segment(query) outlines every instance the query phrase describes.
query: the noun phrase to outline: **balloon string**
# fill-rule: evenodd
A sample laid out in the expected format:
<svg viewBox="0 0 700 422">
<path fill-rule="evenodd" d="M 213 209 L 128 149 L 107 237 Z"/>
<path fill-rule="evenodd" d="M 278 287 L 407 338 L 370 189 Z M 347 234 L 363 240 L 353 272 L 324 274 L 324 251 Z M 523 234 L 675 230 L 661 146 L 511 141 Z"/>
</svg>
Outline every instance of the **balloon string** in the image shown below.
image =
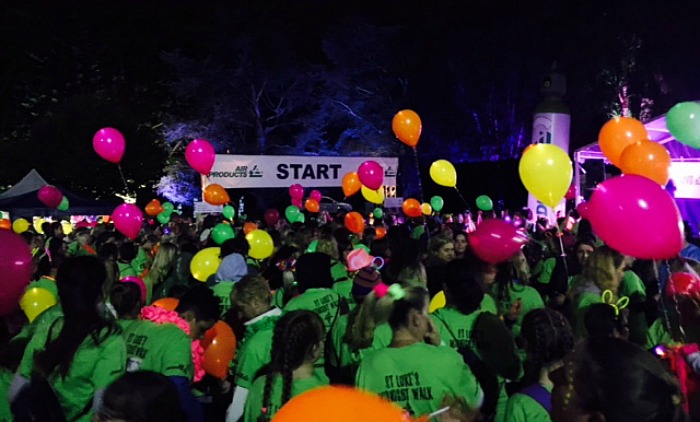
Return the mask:
<svg viewBox="0 0 700 422">
<path fill-rule="evenodd" d="M 419 161 L 418 156 L 417 147 L 413 147 L 414 157 L 414 161 L 418 178 L 419 194 L 420 192 L 421 203 L 423 203 L 424 202 L 422 185 L 421 176 L 419 165 Z"/>
<path fill-rule="evenodd" d="M 126 191 L 124 192 L 128 195 L 129 191 L 128 185 L 123 172 L 122 168 L 120 164 L 117 164 L 120 175 Z"/>
<path fill-rule="evenodd" d="M 668 332 L 672 334 L 673 332 L 671 327 L 671 323 L 668 312 L 668 308 L 664 298 L 664 291 L 662 287 L 661 274 L 656 260 L 653 260 L 654 273 L 656 274 L 658 287 L 659 289 L 661 305 L 663 316 L 663 321 L 666 328 Z M 670 267 L 668 264 L 668 260 L 665 263 L 669 269 L 669 279 L 670 277 Z"/>
<path fill-rule="evenodd" d="M 454 186 L 455 190 L 457 193 L 459 197 L 466 207 L 466 210 L 470 210 L 468 209 L 470 208 L 468 203 L 461 193 L 457 187 L 458 186 Z"/>
</svg>

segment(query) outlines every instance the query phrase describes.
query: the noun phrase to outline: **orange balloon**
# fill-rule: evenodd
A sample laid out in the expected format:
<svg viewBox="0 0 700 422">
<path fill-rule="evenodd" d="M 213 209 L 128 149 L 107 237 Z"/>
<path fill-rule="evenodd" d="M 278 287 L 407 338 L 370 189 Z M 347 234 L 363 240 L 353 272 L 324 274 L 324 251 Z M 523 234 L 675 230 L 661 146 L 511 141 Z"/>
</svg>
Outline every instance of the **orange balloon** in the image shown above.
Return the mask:
<svg viewBox="0 0 700 422">
<path fill-rule="evenodd" d="M 362 185 L 361 181 L 360 181 L 358 173 L 354 172 L 349 172 L 343 177 L 342 182 L 342 188 L 345 196 L 348 197 L 353 195 L 361 189 Z"/>
<path fill-rule="evenodd" d="M 402 209 L 405 214 L 410 217 L 416 218 L 421 216 L 422 212 L 421 205 L 417 200 L 412 198 L 409 198 L 404 201 L 402 205 Z"/>
<path fill-rule="evenodd" d="M 643 124 L 636 119 L 629 117 L 615 117 L 604 124 L 599 133 L 599 145 L 602 152 L 611 163 L 620 168 L 621 164 L 621 156 L 626 147 L 637 141 L 649 139 L 649 136 Z"/>
<path fill-rule="evenodd" d="M 641 140 L 633 143 L 624 149 L 621 155 L 621 169 L 624 174 L 632 174 L 644 176 L 657 182 L 664 187 L 670 178 L 669 171 L 671 163 L 671 157 L 667 149 L 662 145 L 652 141 L 646 140 Z"/>
<path fill-rule="evenodd" d="M 235 334 L 229 325 L 222 321 L 217 321 L 215 325 L 205 333 L 204 337 L 200 343 L 205 350 L 203 355 L 202 368 L 209 374 L 220 379 L 226 378 L 229 366 L 235 355 L 237 344 Z"/>
<path fill-rule="evenodd" d="M 10 220 L 8 219 L 0 219 L 0 229 L 2 229 L 11 230 L 12 226 L 12 224 Z"/>
<path fill-rule="evenodd" d="M 162 212 L 163 212 L 163 208 L 159 200 L 155 199 L 154 199 L 148 203 L 145 208 L 146 214 L 150 216 L 156 216 Z"/>
<path fill-rule="evenodd" d="M 376 227 L 375 230 L 375 237 L 378 241 L 379 240 L 385 237 L 387 233 L 387 230 L 383 227 Z"/>
<path fill-rule="evenodd" d="M 159 308 L 165 309 L 170 311 L 174 311 L 177 307 L 179 303 L 179 299 L 173 298 L 167 297 L 169 298 L 163 298 L 159 299 L 152 303 L 152 306 L 161 307 Z"/>
<path fill-rule="evenodd" d="M 415 147 L 419 140 L 421 134 L 422 126 L 421 120 L 417 113 L 409 109 L 405 109 L 398 112 L 394 117 L 392 123 L 392 129 L 398 139 L 405 144 L 411 147 Z"/>
<path fill-rule="evenodd" d="M 217 184 L 211 184 L 205 188 L 204 193 L 204 201 L 212 205 L 225 205 L 231 201 L 229 196 L 225 189 L 221 186 Z"/>
<path fill-rule="evenodd" d="M 258 225 L 256 223 L 250 222 L 245 222 L 243 228 L 244 234 L 247 235 L 248 233 L 258 229 Z"/>
<path fill-rule="evenodd" d="M 358 234 L 364 233 L 365 225 L 364 220 L 362 216 L 359 212 L 353 211 L 346 214 L 344 222 L 345 223 L 345 227 L 353 233 Z"/>
<path fill-rule="evenodd" d="M 316 213 L 320 211 L 320 206 L 317 200 L 313 199 L 307 199 L 305 202 L 305 209 L 310 212 L 312 213 Z"/>
<path fill-rule="evenodd" d="M 292 398 L 275 414 L 273 420 L 277 422 L 296 422 L 300 421 L 311 422 L 406 422 L 421 420 L 409 418 L 404 410 L 397 405 L 370 392 L 344 386 L 325 386 L 310 390 Z"/>
</svg>

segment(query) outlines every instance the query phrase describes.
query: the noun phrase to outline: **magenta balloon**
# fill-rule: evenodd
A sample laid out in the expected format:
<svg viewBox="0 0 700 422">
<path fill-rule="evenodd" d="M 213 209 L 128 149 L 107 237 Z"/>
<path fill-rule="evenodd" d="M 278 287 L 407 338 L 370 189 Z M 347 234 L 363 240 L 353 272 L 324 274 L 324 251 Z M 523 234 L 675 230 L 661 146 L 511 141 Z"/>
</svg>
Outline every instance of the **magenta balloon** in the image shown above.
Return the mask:
<svg viewBox="0 0 700 422">
<path fill-rule="evenodd" d="M 189 143 L 186 149 L 185 157 L 187 162 L 194 170 L 203 175 L 208 176 L 210 173 L 215 161 L 215 151 L 211 144 L 208 141 L 200 139 L 196 139 Z"/>
<path fill-rule="evenodd" d="M 264 219 L 267 226 L 270 227 L 274 226 L 279 220 L 280 216 L 279 211 L 276 209 L 269 209 L 265 212 L 264 217 Z"/>
<path fill-rule="evenodd" d="M 587 216 L 595 233 L 610 247 L 626 255 L 641 259 L 667 259 L 677 256 L 683 246 L 683 225 L 680 213 L 673 199 L 668 192 L 657 183 L 645 177 L 637 175 L 625 175 L 612 178 L 598 185 L 589 202 Z"/>
<path fill-rule="evenodd" d="M 114 223 L 116 229 L 130 239 L 133 240 L 137 237 L 141 229 L 143 222 L 143 215 L 139 207 L 133 204 L 126 204 L 126 203 L 118 206 L 114 211 L 111 217 Z"/>
<path fill-rule="evenodd" d="M 300 204 L 304 194 L 304 188 L 299 184 L 292 184 L 289 189 L 289 193 L 292 199 L 298 199 Z"/>
<path fill-rule="evenodd" d="M 358 168 L 357 172 L 360 181 L 363 185 L 372 190 L 376 190 L 380 188 L 383 183 L 384 171 L 380 164 L 375 161 L 369 160 L 362 163 Z"/>
<path fill-rule="evenodd" d="M 588 219 L 589 209 L 589 204 L 586 202 L 581 202 L 576 208 L 576 210 L 580 216 L 581 218 Z"/>
<path fill-rule="evenodd" d="M 527 243 L 528 239 L 527 235 L 511 224 L 499 219 L 490 219 L 484 221 L 478 225 L 475 231 L 469 234 L 469 245 L 477 256 L 482 260 L 489 263 L 496 264 L 507 261 L 518 253 L 523 246 Z"/>
<path fill-rule="evenodd" d="M 147 289 L 144 282 L 143 281 L 140 277 L 134 276 L 126 276 L 119 281 L 122 282 L 130 282 L 135 283 L 139 287 L 141 295 L 141 298 L 142 304 L 145 304 L 147 299 Z"/>
<path fill-rule="evenodd" d="M 318 201 L 316 202 L 320 202 L 322 198 L 322 195 L 320 191 L 316 190 L 312 190 L 310 194 L 309 198 Z"/>
<path fill-rule="evenodd" d="M 292 198 L 291 200 L 291 204 L 301 209 L 303 209 L 302 199 L 300 198 Z"/>
<path fill-rule="evenodd" d="M 125 149 L 125 140 L 123 135 L 116 129 L 109 127 L 99 129 L 93 138 L 93 148 L 99 156 L 108 161 L 114 163 L 119 163 L 123 156 Z"/>
<path fill-rule="evenodd" d="M 50 185 L 46 185 L 39 189 L 37 196 L 40 201 L 49 208 L 55 209 L 62 203 L 63 195 L 59 189 L 55 187 Z"/>
<path fill-rule="evenodd" d="M 18 302 L 23 294 L 25 289 L 29 282 L 32 274 L 32 257 L 30 248 L 25 241 L 21 237 L 10 230 L 0 230 L 0 316 L 4 316 L 19 308 Z"/>
</svg>

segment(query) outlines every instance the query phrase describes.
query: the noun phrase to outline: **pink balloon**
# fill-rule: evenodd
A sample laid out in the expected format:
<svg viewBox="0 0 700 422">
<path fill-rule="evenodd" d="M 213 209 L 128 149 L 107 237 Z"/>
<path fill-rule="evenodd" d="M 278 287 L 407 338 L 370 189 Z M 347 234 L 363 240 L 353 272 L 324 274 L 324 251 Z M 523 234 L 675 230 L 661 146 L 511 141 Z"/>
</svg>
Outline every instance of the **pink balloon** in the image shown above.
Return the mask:
<svg viewBox="0 0 700 422">
<path fill-rule="evenodd" d="M 116 229 L 130 239 L 133 240 L 137 237 L 141 229 L 143 222 L 143 215 L 140 209 L 134 204 L 127 204 L 125 203 L 118 206 L 114 211 L 111 217 L 114 223 Z"/>
<path fill-rule="evenodd" d="M 589 204 L 586 202 L 581 202 L 576 208 L 576 210 L 580 216 L 581 218 L 588 219 L 589 209 Z"/>
<path fill-rule="evenodd" d="M 475 253 L 480 259 L 489 263 L 496 264 L 506 261 L 515 256 L 528 241 L 527 235 L 512 225 L 500 219 L 488 219 L 479 224 L 474 232 L 469 233 L 469 244 Z"/>
<path fill-rule="evenodd" d="M 667 259 L 677 256 L 683 246 L 683 225 L 680 213 L 673 199 L 668 192 L 657 183 L 645 177 L 637 175 L 625 175 L 612 178 L 598 185 L 589 202 L 587 216 L 596 234 L 610 247 L 624 254 L 640 259 Z"/>
<path fill-rule="evenodd" d="M 280 216 L 279 211 L 276 209 L 269 209 L 265 212 L 264 217 L 264 219 L 267 226 L 270 227 L 274 226 L 279 220 Z"/>
<path fill-rule="evenodd" d="M 377 190 L 382 186 L 384 174 L 384 171 L 380 164 L 375 161 L 369 160 L 362 163 L 358 168 L 357 173 L 362 184 L 363 185 L 372 190 Z"/>
<path fill-rule="evenodd" d="M 6 315 L 12 312 L 19 307 L 18 302 L 30 280 L 32 273 L 32 258 L 31 251 L 29 247 L 22 237 L 9 230 L 0 230 L 0 278 L 0 316 Z"/>
<path fill-rule="evenodd" d="M 322 198 L 322 195 L 320 191 L 316 190 L 312 190 L 310 194 L 309 198 L 318 201 L 316 202 L 320 202 Z"/>
<path fill-rule="evenodd" d="M 185 156 L 188 163 L 194 170 L 203 175 L 208 176 L 210 173 L 215 161 L 215 151 L 211 144 L 208 141 L 200 139 L 195 139 L 187 145 Z"/>
<path fill-rule="evenodd" d="M 299 184 L 292 184 L 289 189 L 289 193 L 292 199 L 297 199 L 301 202 L 302 197 L 303 199 L 304 192 L 304 188 Z"/>
<path fill-rule="evenodd" d="M 291 203 L 293 205 L 301 209 L 303 209 L 302 199 L 300 198 L 292 198 Z"/>
<path fill-rule="evenodd" d="M 134 283 L 138 285 L 141 293 L 141 300 L 144 305 L 147 299 L 147 289 L 144 282 L 143 281 L 140 277 L 134 276 L 126 276 L 119 281 L 122 282 L 130 282 Z"/>
<path fill-rule="evenodd" d="M 55 187 L 50 185 L 46 185 L 39 189 L 37 196 L 40 201 L 49 208 L 56 209 L 60 205 L 63 198 L 63 195 L 59 189 Z"/>
<path fill-rule="evenodd" d="M 123 135 L 116 129 L 110 127 L 106 127 L 99 130 L 93 137 L 93 148 L 99 156 L 108 161 L 114 163 L 119 163 L 121 160 L 125 151 L 125 140 Z"/>
</svg>

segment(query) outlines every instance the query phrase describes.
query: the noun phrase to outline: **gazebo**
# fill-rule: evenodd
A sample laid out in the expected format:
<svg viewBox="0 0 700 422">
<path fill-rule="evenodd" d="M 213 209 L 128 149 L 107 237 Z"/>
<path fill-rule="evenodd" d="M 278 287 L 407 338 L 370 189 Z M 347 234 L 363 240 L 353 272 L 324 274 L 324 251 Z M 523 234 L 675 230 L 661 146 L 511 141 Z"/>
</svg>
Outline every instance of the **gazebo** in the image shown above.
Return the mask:
<svg viewBox="0 0 700 422">
<path fill-rule="evenodd" d="M 684 219 L 691 223 L 696 232 L 700 223 L 700 151 L 685 145 L 676 140 L 669 132 L 666 125 L 665 113 L 644 124 L 650 140 L 664 145 L 669 152 L 672 159 L 670 174 L 671 178 L 666 188 L 674 197 Z M 574 180 L 577 194 L 576 201 L 577 205 L 584 199 L 581 188 L 582 175 L 585 171 L 582 165 L 589 160 L 601 160 L 606 164 L 610 164 L 601 151 L 599 146 L 596 142 L 577 149 L 574 153 Z"/>
</svg>

